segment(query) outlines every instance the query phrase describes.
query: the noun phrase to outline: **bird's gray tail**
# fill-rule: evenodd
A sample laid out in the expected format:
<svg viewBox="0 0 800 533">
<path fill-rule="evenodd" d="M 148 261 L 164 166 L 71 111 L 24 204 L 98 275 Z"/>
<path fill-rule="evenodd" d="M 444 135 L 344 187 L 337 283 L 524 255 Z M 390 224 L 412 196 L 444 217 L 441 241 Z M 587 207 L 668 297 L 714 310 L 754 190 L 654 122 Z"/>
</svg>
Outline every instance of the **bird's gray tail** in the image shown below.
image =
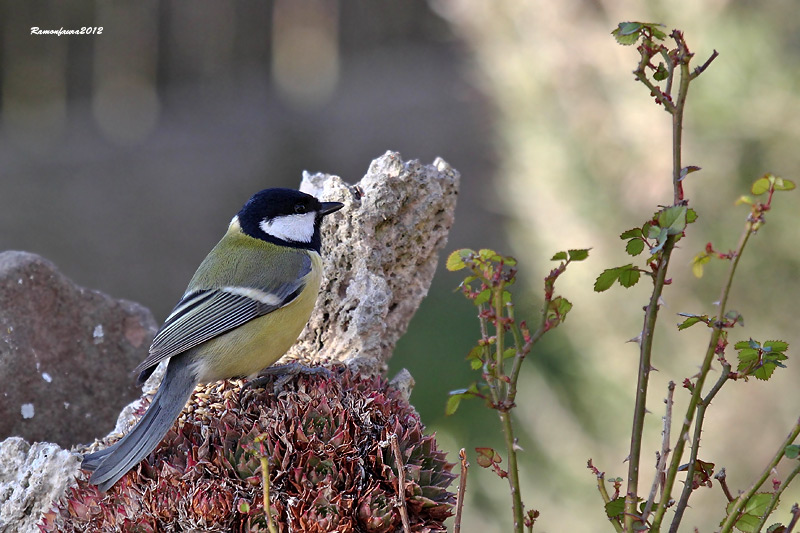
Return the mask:
<svg viewBox="0 0 800 533">
<path fill-rule="evenodd" d="M 112 446 L 84 456 L 82 463 L 82 469 L 93 471 L 89 481 L 98 486 L 101 491 L 106 491 L 155 448 L 172 426 L 189 399 L 197 381 L 191 369 L 189 354 L 185 353 L 171 359 L 161 384 L 147 411 L 130 432 Z"/>
</svg>

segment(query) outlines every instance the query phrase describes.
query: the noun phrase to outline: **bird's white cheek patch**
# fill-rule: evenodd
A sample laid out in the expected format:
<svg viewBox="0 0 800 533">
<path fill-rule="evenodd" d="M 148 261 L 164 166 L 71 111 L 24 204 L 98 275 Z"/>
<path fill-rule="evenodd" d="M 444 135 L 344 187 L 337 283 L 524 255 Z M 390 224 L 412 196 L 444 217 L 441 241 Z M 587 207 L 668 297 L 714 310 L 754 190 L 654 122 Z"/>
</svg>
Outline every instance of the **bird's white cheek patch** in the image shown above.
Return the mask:
<svg viewBox="0 0 800 533">
<path fill-rule="evenodd" d="M 313 237 L 316 212 L 308 212 L 310 213 L 288 215 L 262 220 L 259 225 L 265 233 L 286 241 L 309 243 Z"/>
</svg>

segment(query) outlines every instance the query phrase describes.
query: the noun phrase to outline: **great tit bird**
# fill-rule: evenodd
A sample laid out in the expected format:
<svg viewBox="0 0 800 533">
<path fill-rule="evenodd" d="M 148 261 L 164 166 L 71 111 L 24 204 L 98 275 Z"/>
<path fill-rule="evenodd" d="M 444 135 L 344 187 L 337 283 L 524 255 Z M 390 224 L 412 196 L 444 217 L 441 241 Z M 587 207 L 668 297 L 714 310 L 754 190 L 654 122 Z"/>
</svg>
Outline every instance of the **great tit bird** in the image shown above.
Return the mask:
<svg viewBox="0 0 800 533">
<path fill-rule="evenodd" d="M 168 365 L 160 386 L 147 411 L 130 432 L 112 446 L 83 456 L 82 468 L 93 472 L 89 480 L 104 492 L 154 449 L 177 419 L 198 383 L 254 375 L 277 361 L 295 341 L 310 317 L 321 284 L 320 228 L 323 217 L 342 208 L 343 204 L 336 202 L 320 202 L 314 197 L 296 190 L 275 188 L 260 191 L 249 200 L 232 220 L 225 235 L 202 262 L 191 280 L 185 293 L 155 336 L 147 358 L 137 367 L 139 385 L 150 376 L 160 362 L 168 360 Z"/>
</svg>

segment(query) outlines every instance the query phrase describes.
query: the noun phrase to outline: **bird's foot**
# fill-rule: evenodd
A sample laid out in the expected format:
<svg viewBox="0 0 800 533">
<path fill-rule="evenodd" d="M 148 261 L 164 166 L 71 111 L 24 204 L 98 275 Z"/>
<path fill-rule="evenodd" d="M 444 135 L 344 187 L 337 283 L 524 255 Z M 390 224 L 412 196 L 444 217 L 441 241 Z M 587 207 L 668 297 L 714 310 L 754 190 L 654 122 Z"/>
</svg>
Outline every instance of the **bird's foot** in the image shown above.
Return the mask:
<svg viewBox="0 0 800 533">
<path fill-rule="evenodd" d="M 308 366 L 295 362 L 285 364 L 272 366 L 261 371 L 257 377 L 244 383 L 240 389 L 239 398 L 240 405 L 245 390 L 253 388 L 262 388 L 274 379 L 273 392 L 277 394 L 293 377 L 299 374 L 317 375 L 321 375 L 328 378 L 332 376 L 331 371 L 323 366 Z"/>
</svg>

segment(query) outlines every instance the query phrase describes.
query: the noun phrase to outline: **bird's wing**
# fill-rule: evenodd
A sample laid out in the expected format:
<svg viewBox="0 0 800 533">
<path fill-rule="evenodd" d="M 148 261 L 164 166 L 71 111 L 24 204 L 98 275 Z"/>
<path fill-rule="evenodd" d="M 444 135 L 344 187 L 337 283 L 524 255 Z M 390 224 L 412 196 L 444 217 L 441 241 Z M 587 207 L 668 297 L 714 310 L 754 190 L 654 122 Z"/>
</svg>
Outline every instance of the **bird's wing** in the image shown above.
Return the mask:
<svg viewBox="0 0 800 533">
<path fill-rule="evenodd" d="M 136 372 L 144 371 L 167 359 L 231 330 L 255 318 L 265 315 L 290 303 L 301 293 L 305 285 L 304 279 L 300 278 L 292 282 L 284 283 L 272 288 L 269 292 L 258 289 L 242 287 L 225 287 L 214 289 L 195 291 L 184 296 L 174 309 L 156 335 L 150 348 L 148 357 L 136 368 Z"/>
</svg>

